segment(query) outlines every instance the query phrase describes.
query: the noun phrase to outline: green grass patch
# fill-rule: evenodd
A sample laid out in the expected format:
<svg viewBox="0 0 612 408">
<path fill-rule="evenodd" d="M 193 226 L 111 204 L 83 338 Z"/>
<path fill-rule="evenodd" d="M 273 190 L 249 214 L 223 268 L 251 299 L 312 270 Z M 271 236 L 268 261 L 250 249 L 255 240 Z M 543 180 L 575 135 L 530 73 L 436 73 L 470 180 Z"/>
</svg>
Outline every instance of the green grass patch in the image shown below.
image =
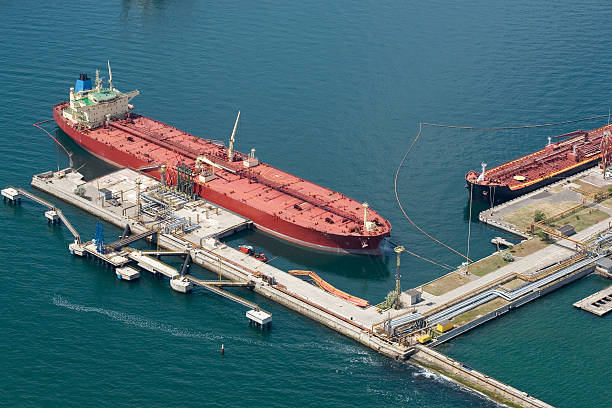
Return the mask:
<svg viewBox="0 0 612 408">
<path fill-rule="evenodd" d="M 581 231 L 593 225 L 610 217 L 607 213 L 595 208 L 589 208 L 587 207 L 561 218 L 555 220 L 547 224 L 553 228 L 558 228 L 570 224 L 574 226 L 576 232 Z"/>
<path fill-rule="evenodd" d="M 509 303 L 507 301 L 501 298 L 496 298 L 475 308 L 461 314 L 457 316 L 452 319 L 453 323 L 459 326 L 463 325 L 472 321 Z"/>
<path fill-rule="evenodd" d="M 468 267 L 468 273 L 481 277 L 502 267 L 510 263 L 503 259 L 502 255 L 496 252 L 495 254 L 471 264 Z M 532 238 L 512 247 L 507 250 L 509 252 L 515 257 L 524 257 L 536 252 L 550 244 L 538 238 Z"/>
<path fill-rule="evenodd" d="M 503 220 L 513 225 L 518 229 L 523 231 L 527 231 L 532 223 L 533 223 L 536 212 L 541 211 L 547 218 L 571 208 L 579 204 L 580 203 L 570 201 L 559 203 L 558 204 L 544 201 L 528 205 L 504 216 Z"/>
<path fill-rule="evenodd" d="M 510 262 L 505 261 L 500 254 L 496 253 L 488 257 L 480 260 L 468 266 L 468 273 L 481 277 L 508 264 Z"/>
<path fill-rule="evenodd" d="M 612 198 L 608 198 L 600 202 L 599 204 L 606 207 L 611 208 L 612 208 Z"/>
<path fill-rule="evenodd" d="M 532 238 L 522 242 L 508 249 L 508 251 L 512 253 L 515 257 L 523 257 L 531 254 L 537 251 L 546 247 L 551 242 L 545 242 L 538 238 Z"/>
<path fill-rule="evenodd" d="M 581 190 L 588 194 L 604 193 L 608 193 L 607 186 L 603 187 L 599 187 L 589 183 L 581 180 L 578 180 L 574 182 L 574 183 L 580 186 L 580 190 Z"/>
<path fill-rule="evenodd" d="M 439 296 L 468 282 L 470 282 L 470 277 L 455 272 L 449 274 L 442 277 L 423 286 L 423 291 L 424 291 L 435 296 Z"/>
</svg>

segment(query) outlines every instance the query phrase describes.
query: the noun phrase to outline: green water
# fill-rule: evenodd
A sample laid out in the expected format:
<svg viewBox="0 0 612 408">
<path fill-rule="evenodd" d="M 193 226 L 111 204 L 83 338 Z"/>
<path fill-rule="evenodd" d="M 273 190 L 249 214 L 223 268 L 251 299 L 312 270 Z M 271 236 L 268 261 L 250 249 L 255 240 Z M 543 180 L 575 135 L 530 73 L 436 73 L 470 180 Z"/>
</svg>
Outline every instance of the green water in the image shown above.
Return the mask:
<svg viewBox="0 0 612 408">
<path fill-rule="evenodd" d="M 51 105 L 65 99 L 79 72 L 93 73 L 111 59 L 115 86 L 124 91 L 138 88 L 142 93 L 133 101 L 138 111 L 206 138 L 228 139 L 237 108 L 242 111 L 236 146 L 244 152 L 255 146 L 259 159 L 368 203 L 393 223 L 392 241 L 444 264 L 458 265 L 459 257 L 423 237 L 402 217 L 393 198 L 393 175 L 421 121 L 478 126 L 554 122 L 608 112 L 610 91 L 610 4 L 603 2 L 440 2 L 248 2 L 226 3 L 198 1 L 1 2 L 0 25 L 0 185 L 28 186 L 32 174 L 66 165 L 67 161 L 49 138 L 30 124 L 51 117 Z M 352 406 L 463 407 L 496 405 L 420 369 L 391 361 L 299 315 L 248 292 L 236 291 L 274 313 L 273 330 L 261 332 L 247 326 L 243 308 L 202 290 L 186 297 L 169 291 L 168 282 L 145 275 L 138 282 L 119 282 L 110 271 L 68 254 L 69 231 L 45 224 L 41 208 L 27 202 L 19 207 L 4 205 L 0 210 L 0 255 L 3 277 L 0 281 L 0 406 Z M 443 352 L 559 407 L 609 407 L 610 317 L 598 318 L 572 307 L 572 303 L 611 284 L 594 275 L 487 324 L 440 348 Z M 463 251 L 467 245 L 468 205 L 463 176 L 470 169 L 478 169 L 482 160 L 494 165 L 542 147 L 549 136 L 576 129 L 572 126 L 493 132 L 426 128 L 398 179 L 400 196 L 409 214 L 429 232 Z M 231 246 L 246 242 L 263 250 L 278 268 L 312 269 L 337 287 L 377 304 L 393 286 L 394 253 L 378 258 L 326 255 L 300 249 L 255 232 L 230 238 Z M 402 287 L 413 287 L 444 274 L 445 270 L 413 258 L 403 257 Z M 481 257 L 494 251 L 488 240 L 501 233 L 478 224 L 472 224 L 471 257 Z M 111 170 L 59 134 L 88 178 Z M 78 210 L 60 205 L 85 238 L 93 237 L 96 219 Z M 105 224 L 107 240 L 121 231 Z M 603 123 L 594 121 L 579 125 L 587 129 Z"/>
</svg>

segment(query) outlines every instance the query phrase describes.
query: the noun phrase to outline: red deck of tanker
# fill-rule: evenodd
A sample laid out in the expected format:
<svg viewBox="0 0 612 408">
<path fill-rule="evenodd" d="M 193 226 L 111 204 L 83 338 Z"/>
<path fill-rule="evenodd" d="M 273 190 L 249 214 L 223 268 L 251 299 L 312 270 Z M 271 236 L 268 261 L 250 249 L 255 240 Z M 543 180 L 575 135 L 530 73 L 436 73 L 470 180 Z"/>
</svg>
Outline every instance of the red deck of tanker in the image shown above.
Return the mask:
<svg viewBox="0 0 612 408">
<path fill-rule="evenodd" d="M 133 115 L 125 119 L 112 121 L 106 126 L 88 130 L 78 129 L 61 115 L 68 103 L 54 105 L 54 119 L 63 131 L 93 155 L 113 165 L 137 168 L 164 163 L 167 167 L 166 182 L 176 183 L 177 175 L 175 166 L 182 163 L 194 169 L 196 157 L 203 155 L 229 170 L 215 169 L 216 178 L 206 183 L 194 182 L 195 193 L 207 200 L 253 221 L 257 227 L 278 237 L 303 246 L 329 251 L 374 254 L 378 253 L 381 240 L 390 234 L 390 223 L 372 210 L 368 210 L 367 219 L 376 225 L 368 231 L 364 226 L 364 208 L 361 203 L 339 193 L 309 182 L 263 163 L 246 169 L 241 162 L 248 156 L 237 152 L 235 161 L 229 162 L 227 158 L 227 149 L 220 143 L 197 137 L 145 116 Z M 160 178 L 160 172 L 156 170 L 149 173 L 155 177 Z"/>
</svg>

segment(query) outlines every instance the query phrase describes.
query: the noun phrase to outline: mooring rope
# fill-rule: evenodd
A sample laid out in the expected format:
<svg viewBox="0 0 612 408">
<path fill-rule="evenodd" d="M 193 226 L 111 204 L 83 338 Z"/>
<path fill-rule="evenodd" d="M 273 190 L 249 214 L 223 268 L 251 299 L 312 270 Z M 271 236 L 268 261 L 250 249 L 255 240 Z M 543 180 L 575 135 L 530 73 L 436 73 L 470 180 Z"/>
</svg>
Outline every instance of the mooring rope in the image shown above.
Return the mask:
<svg viewBox="0 0 612 408">
<path fill-rule="evenodd" d="M 451 266 L 441 264 L 430 259 L 419 255 L 404 248 L 403 252 L 405 252 L 417 258 L 435 265 L 448 270 L 454 270 L 454 268 L 450 267 Z"/>
<path fill-rule="evenodd" d="M 398 166 L 395 174 L 394 185 L 395 197 L 398 205 L 404 216 L 410 223 L 414 227 L 425 236 L 442 246 L 446 248 L 470 262 L 473 262 L 469 257 L 469 253 L 465 255 L 457 250 L 429 234 L 415 223 L 406 212 L 399 198 L 398 191 L 398 180 L 401 169 L 407 157 L 419 139 L 422 133 L 423 126 L 470 130 L 501 130 L 518 129 L 535 128 L 557 126 L 608 117 L 608 113 L 603 115 L 596 115 L 574 120 L 563 121 L 554 123 L 534 124 L 490 127 L 467 126 L 442 124 L 423 122 L 419 122 L 419 130 L 416 136 L 412 141 L 408 149 L 403 156 Z M 434 264 L 441 266 L 441 265 L 432 260 L 419 256 L 417 257 Z M 469 237 L 468 239 L 468 249 L 469 247 Z"/>
<path fill-rule="evenodd" d="M 472 211 L 473 195 L 472 197 L 473 191 L 473 184 L 470 184 L 470 196 L 469 209 L 468 228 L 467 247 L 466 258 L 470 259 L 469 258 L 470 250 L 471 227 L 472 219 Z"/>
<path fill-rule="evenodd" d="M 33 126 L 37 127 L 38 128 L 44 132 L 51 138 L 55 141 L 58 146 L 61 147 L 68 156 L 70 163 L 70 167 L 72 168 L 73 166 L 72 153 L 57 139 L 48 131 L 41 126 L 40 125 L 40 124 L 45 123 L 52 121 L 53 121 L 53 119 L 50 119 L 42 121 L 33 124 Z"/>
</svg>

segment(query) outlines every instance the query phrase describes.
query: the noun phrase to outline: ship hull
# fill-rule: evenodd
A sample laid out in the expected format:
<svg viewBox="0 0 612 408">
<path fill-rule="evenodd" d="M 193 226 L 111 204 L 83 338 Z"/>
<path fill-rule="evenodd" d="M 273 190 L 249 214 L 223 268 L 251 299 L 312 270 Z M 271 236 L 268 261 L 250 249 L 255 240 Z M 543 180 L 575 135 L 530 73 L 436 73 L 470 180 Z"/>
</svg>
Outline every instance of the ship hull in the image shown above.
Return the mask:
<svg viewBox="0 0 612 408">
<path fill-rule="evenodd" d="M 483 185 L 466 180 L 466 187 L 469 193 L 471 189 L 471 196 L 474 201 L 484 202 L 493 205 L 497 205 L 506 202 L 544 187 L 553 183 L 557 182 L 561 179 L 566 178 L 595 166 L 599 163 L 600 159 L 597 158 L 575 167 L 571 168 L 552 177 L 545 178 L 535 183 L 528 186 L 516 189 L 512 189 L 506 185 Z"/>
<path fill-rule="evenodd" d="M 196 193 L 202 198 L 252 221 L 257 228 L 266 233 L 286 241 L 309 248 L 328 252 L 370 255 L 380 255 L 379 245 L 386 235 L 367 236 L 355 236 L 327 233 L 300 226 L 251 206 L 244 202 L 233 199 L 209 187 L 205 184 L 197 184 Z M 62 116 L 60 104 L 54 107 L 54 120 L 65 133 L 88 152 L 103 161 L 116 167 L 129 167 L 135 169 L 152 164 L 144 160 L 140 160 L 116 147 L 98 141 L 71 126 Z M 159 180 L 160 174 L 156 170 L 147 173 Z"/>
</svg>

